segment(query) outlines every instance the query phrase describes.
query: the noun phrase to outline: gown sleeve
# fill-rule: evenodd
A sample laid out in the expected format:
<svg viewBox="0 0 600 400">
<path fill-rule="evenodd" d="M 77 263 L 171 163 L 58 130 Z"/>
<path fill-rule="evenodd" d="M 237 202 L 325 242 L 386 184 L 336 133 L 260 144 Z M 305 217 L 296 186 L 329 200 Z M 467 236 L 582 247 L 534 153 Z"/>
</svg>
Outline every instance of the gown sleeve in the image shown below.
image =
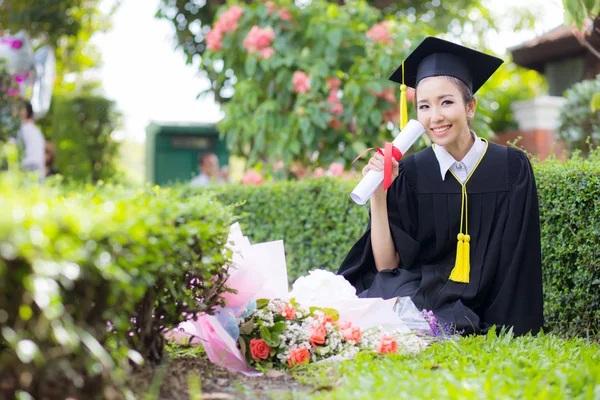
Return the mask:
<svg viewBox="0 0 600 400">
<path fill-rule="evenodd" d="M 512 327 L 515 334 L 520 335 L 530 332 L 536 334 L 543 325 L 543 306 L 540 227 L 538 200 L 534 174 L 530 163 L 525 154 L 519 150 L 508 148 L 508 158 L 510 201 L 508 214 L 502 240 L 498 266 L 482 317 L 482 322 L 484 329 L 493 325 Z"/>
<path fill-rule="evenodd" d="M 410 167 L 414 167 L 414 159 L 400 161 L 399 174 L 392 184 L 387 193 L 387 205 L 390 230 L 395 249 L 400 259 L 400 264 L 394 268 L 411 266 L 419 254 L 420 244 L 415 240 L 417 228 L 417 217 L 416 186 L 409 176 Z M 371 245 L 371 219 L 369 210 L 369 222 L 365 233 L 353 246 L 339 268 L 338 273 L 346 278 L 357 290 L 357 295 L 369 288 L 378 272 L 376 268 Z"/>
</svg>

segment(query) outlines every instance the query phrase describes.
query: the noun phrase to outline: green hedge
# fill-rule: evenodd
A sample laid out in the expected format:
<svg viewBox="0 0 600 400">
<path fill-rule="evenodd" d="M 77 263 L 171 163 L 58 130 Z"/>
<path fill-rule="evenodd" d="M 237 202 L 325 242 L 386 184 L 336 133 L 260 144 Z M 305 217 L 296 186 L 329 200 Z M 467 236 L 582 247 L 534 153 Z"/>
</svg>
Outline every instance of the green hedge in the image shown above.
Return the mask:
<svg viewBox="0 0 600 400">
<path fill-rule="evenodd" d="M 230 209 L 206 196 L 183 197 L 169 189 L 131 189 L 102 186 L 66 193 L 59 189 L 19 186 L 19 182 L 7 176 L 0 178 L 0 336 L 0 398 L 9 397 L 16 390 L 22 390 L 39 399 L 54 395 L 92 398 L 95 393 L 100 397 L 104 387 L 119 387 L 129 360 L 159 361 L 162 355 L 165 329 L 171 329 L 185 318 L 221 304 L 225 273 L 222 267 L 229 258 L 222 251 L 232 219 Z"/>
<path fill-rule="evenodd" d="M 600 338 L 600 151 L 596 150 L 585 160 L 573 155 L 567 163 L 551 162 L 540 163 L 535 167 L 540 202 L 542 233 L 542 249 L 544 260 L 545 314 L 550 325 L 558 331 L 570 335 L 580 334 Z"/>
<path fill-rule="evenodd" d="M 597 151 L 586 161 L 574 158 L 565 163 L 549 162 L 535 164 L 535 170 L 539 193 L 542 231 L 545 302 L 545 312 L 549 326 L 564 334 L 600 335 L 600 155 Z M 225 204 L 239 204 L 238 214 L 244 216 L 241 220 L 243 231 L 254 242 L 284 239 L 290 283 L 311 269 L 324 268 L 335 272 L 350 248 L 364 231 L 368 220 L 367 206 L 359 206 L 350 201 L 349 194 L 357 182 L 326 179 L 295 182 L 279 182 L 266 184 L 258 187 L 230 186 L 215 189 L 218 197 Z"/>
<path fill-rule="evenodd" d="M 101 180 L 114 180 L 118 178 L 117 161 L 119 154 L 119 144 L 113 139 L 112 134 L 119 126 L 121 115 L 117 110 L 115 102 L 100 96 L 82 94 L 69 96 L 55 96 L 52 100 L 51 112 L 44 120 L 42 125 L 46 125 L 46 134 L 56 146 L 57 152 L 55 168 L 67 179 L 86 183 Z"/>
</svg>

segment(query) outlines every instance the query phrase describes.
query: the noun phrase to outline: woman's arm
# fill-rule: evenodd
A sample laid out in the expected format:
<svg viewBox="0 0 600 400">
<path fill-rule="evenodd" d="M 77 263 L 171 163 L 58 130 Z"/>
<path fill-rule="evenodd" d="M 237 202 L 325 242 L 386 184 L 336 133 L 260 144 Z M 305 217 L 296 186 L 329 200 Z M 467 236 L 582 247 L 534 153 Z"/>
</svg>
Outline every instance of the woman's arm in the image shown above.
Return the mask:
<svg viewBox="0 0 600 400">
<path fill-rule="evenodd" d="M 400 261 L 399 256 L 396 252 L 391 234 L 388 217 L 386 193 L 383 188 L 383 182 L 373 194 L 371 198 L 371 244 L 376 267 L 378 271 L 394 269 L 398 267 Z M 371 158 L 368 165 L 363 170 L 363 175 L 372 169 L 378 171 L 383 170 L 383 155 L 377 154 Z M 393 180 L 398 176 L 398 163 L 393 159 Z"/>
</svg>

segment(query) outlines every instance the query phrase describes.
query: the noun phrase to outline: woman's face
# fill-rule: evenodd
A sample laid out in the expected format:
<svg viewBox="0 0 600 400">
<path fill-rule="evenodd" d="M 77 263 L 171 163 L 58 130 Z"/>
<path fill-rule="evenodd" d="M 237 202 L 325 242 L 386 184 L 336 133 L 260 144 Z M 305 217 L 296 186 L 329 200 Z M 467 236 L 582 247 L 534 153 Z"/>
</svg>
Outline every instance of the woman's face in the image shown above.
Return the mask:
<svg viewBox="0 0 600 400">
<path fill-rule="evenodd" d="M 428 137 L 437 145 L 445 147 L 452 146 L 465 137 L 469 137 L 468 116 L 472 119 L 476 104 L 475 100 L 465 106 L 462 93 L 454 83 L 445 77 L 437 76 L 425 78 L 419 82 L 417 93 L 417 113 L 419 122 L 425 127 Z"/>
</svg>

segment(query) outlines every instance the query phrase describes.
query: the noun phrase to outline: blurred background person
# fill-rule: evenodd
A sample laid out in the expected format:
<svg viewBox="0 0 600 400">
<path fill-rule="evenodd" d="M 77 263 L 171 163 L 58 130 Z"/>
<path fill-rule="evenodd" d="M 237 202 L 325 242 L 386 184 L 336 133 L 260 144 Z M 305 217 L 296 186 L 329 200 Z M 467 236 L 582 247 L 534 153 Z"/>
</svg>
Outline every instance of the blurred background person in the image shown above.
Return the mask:
<svg viewBox="0 0 600 400">
<path fill-rule="evenodd" d="M 17 134 L 17 143 L 23 152 L 21 164 L 23 170 L 36 173 L 39 177 L 41 182 L 43 182 L 45 175 L 46 158 L 45 151 L 45 140 L 43 134 L 34 123 L 33 118 L 33 109 L 31 104 L 28 100 L 23 100 L 19 109 L 19 116 L 21 120 L 21 126 Z"/>
<path fill-rule="evenodd" d="M 189 184 L 193 187 L 205 187 L 211 184 L 223 184 L 224 182 L 221 176 L 219 162 L 217 156 L 213 153 L 204 153 L 199 155 L 198 159 L 198 163 L 200 171 L 200 174 L 194 178 Z"/>
</svg>

